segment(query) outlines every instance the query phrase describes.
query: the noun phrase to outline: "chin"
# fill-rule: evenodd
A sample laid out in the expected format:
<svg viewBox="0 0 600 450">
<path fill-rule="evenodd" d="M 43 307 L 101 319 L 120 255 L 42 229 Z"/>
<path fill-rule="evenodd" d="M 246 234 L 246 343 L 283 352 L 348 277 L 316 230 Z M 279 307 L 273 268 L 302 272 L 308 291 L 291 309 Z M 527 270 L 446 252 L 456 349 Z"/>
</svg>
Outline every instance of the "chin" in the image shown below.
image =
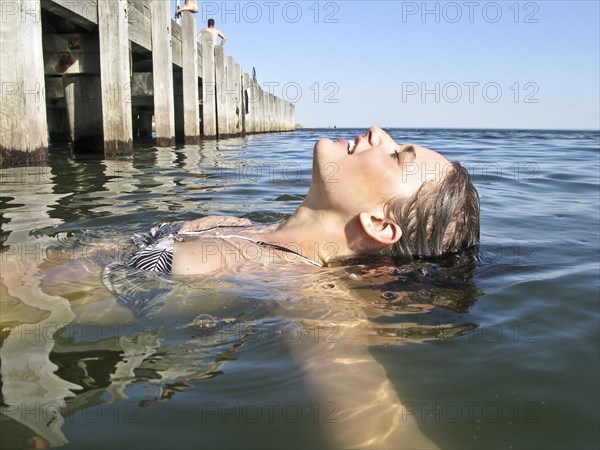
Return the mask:
<svg viewBox="0 0 600 450">
<path fill-rule="evenodd" d="M 331 140 L 327 138 L 320 138 L 316 143 L 314 147 L 313 154 L 313 162 L 317 162 L 322 164 L 336 160 L 335 143 Z"/>
<path fill-rule="evenodd" d="M 333 144 L 333 141 L 327 138 L 321 138 L 315 143 L 314 148 L 314 152 L 318 152 L 322 151 Z"/>
</svg>

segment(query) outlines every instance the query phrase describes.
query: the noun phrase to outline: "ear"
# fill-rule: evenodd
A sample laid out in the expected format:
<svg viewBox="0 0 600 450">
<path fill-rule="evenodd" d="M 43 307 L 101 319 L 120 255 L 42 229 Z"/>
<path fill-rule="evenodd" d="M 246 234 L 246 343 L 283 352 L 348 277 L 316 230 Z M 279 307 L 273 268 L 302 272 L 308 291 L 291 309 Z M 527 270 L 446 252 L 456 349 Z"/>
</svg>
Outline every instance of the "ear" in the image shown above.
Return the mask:
<svg viewBox="0 0 600 450">
<path fill-rule="evenodd" d="M 380 212 L 368 213 L 364 212 L 359 214 L 359 221 L 364 232 L 368 236 L 373 240 L 385 246 L 391 245 L 398 241 L 402 237 L 402 232 L 398 224 L 387 218 Z"/>
</svg>

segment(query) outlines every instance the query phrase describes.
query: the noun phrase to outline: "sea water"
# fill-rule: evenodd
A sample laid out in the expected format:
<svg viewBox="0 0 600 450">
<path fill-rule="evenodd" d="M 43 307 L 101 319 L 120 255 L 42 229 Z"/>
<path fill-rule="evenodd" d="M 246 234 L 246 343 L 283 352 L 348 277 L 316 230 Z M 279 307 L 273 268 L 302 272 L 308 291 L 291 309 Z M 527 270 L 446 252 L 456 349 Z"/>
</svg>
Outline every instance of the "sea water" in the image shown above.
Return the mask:
<svg viewBox="0 0 600 450">
<path fill-rule="evenodd" d="M 311 180 L 312 147 L 319 137 L 353 139 L 365 129 L 322 129 L 235 138 L 180 148 L 158 148 L 137 143 L 133 157 L 107 161 L 95 155 L 72 155 L 67 147 L 52 146 L 49 167 L 0 170 L 2 365 L 1 447 L 50 446 L 68 448 L 334 448 L 354 446 L 400 448 L 598 448 L 599 213 L 600 133 L 577 131 L 388 129 L 397 142 L 424 145 L 460 162 L 469 170 L 481 196 L 481 242 L 477 254 L 463 261 L 406 265 L 390 260 L 352 261 L 319 271 L 278 271 L 184 280 L 150 277 L 130 280 L 141 289 L 142 304 L 133 305 L 110 293 L 101 282 L 102 269 L 131 250 L 130 236 L 162 222 L 192 219 L 207 215 L 231 215 L 265 223 L 286 219 L 302 201 Z"/>
</svg>

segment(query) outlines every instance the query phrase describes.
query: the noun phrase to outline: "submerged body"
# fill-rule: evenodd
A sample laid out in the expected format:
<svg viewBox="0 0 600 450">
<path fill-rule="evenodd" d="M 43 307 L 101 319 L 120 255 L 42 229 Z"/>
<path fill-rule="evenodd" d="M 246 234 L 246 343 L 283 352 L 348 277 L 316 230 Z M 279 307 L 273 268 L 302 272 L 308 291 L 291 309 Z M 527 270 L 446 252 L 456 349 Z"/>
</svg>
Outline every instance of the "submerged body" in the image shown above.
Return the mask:
<svg viewBox="0 0 600 450">
<path fill-rule="evenodd" d="M 301 261 L 316 267 L 323 267 L 319 263 L 290 248 L 260 240 L 259 237 L 275 229 L 278 225 L 259 225 L 245 219 L 216 216 L 210 216 L 190 222 L 163 223 L 150 230 L 147 234 L 134 236 L 134 241 L 140 249 L 127 258 L 126 264 L 134 268 L 169 275 L 188 275 L 209 274 L 221 271 L 233 271 L 238 266 L 253 263 L 267 264 L 276 262 L 280 263 Z M 177 258 L 173 258 L 177 248 Z M 194 271 L 190 273 L 192 266 Z"/>
</svg>

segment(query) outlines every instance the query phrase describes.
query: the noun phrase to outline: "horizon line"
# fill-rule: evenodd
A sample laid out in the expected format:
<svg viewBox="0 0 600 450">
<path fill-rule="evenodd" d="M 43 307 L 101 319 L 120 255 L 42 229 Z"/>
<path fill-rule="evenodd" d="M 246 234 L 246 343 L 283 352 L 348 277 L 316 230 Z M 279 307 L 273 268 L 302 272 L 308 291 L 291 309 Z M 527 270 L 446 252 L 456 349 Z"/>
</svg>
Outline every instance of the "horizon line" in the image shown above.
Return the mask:
<svg viewBox="0 0 600 450">
<path fill-rule="evenodd" d="M 577 131 L 596 132 L 600 132 L 600 128 L 596 129 L 572 128 L 501 128 L 479 127 L 445 127 L 441 126 L 433 127 L 417 127 L 413 126 L 409 127 L 397 126 L 380 126 L 384 129 L 403 129 L 407 130 L 414 129 L 420 129 L 441 130 L 445 129 L 450 130 L 490 130 L 507 131 L 511 130 L 518 131 Z M 334 128 L 330 126 L 305 127 L 300 125 L 300 128 L 296 128 L 296 130 L 324 130 L 322 129 L 331 130 L 351 129 L 364 128 L 369 128 L 364 126 L 348 126 L 336 127 Z"/>
</svg>

